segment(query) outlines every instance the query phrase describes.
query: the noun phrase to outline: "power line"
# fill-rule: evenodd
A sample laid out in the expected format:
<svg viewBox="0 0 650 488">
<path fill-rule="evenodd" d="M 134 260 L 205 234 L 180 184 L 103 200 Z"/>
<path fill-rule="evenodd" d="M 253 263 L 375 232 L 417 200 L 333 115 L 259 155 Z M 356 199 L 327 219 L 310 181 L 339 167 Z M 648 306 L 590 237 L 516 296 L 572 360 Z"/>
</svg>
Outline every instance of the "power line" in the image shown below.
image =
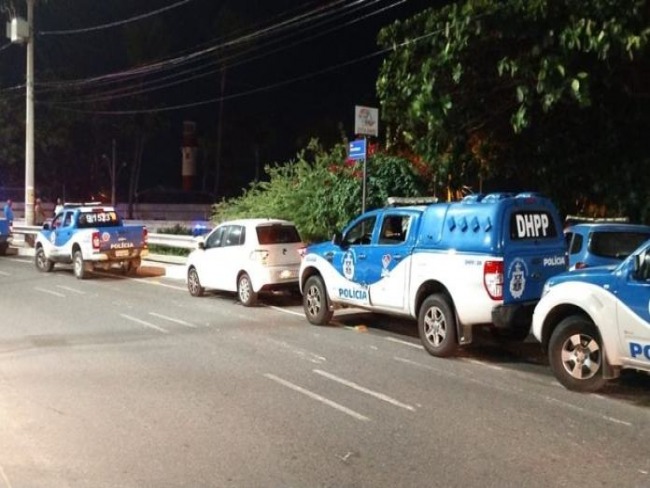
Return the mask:
<svg viewBox="0 0 650 488">
<path fill-rule="evenodd" d="M 41 31 L 37 33 L 42 36 L 53 35 L 64 35 L 84 33 L 111 28 L 124 25 L 144 19 L 181 6 L 194 0 L 182 0 L 174 4 L 161 8 L 157 10 L 138 15 L 130 18 L 96 26 L 84 28 L 67 30 L 49 31 Z"/>
</svg>

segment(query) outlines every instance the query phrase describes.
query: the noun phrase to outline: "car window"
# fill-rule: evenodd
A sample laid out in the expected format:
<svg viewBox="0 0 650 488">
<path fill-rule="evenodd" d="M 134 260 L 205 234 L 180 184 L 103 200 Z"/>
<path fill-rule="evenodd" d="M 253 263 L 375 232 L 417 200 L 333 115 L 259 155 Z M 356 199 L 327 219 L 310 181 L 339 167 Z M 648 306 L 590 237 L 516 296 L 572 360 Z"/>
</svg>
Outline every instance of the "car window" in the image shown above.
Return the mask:
<svg viewBox="0 0 650 488">
<path fill-rule="evenodd" d="M 591 253 L 597 256 L 611 258 L 623 259 L 628 256 L 638 248 L 643 243 L 650 238 L 650 234 L 638 232 L 594 232 L 590 235 L 589 242 L 589 249 Z"/>
<path fill-rule="evenodd" d="M 245 235 L 244 228 L 238 225 L 232 225 L 228 226 L 225 232 L 223 246 L 235 246 L 242 245 L 245 239 Z"/>
<path fill-rule="evenodd" d="M 406 215 L 386 215 L 383 220 L 379 240 L 379 244 L 397 244 L 405 242 L 410 220 L 410 216 Z"/>
<path fill-rule="evenodd" d="M 567 233 L 567 242 L 570 255 L 578 254 L 582 248 L 583 240 L 583 235 L 576 233 Z M 569 237 L 572 236 L 572 239 Z"/>
<path fill-rule="evenodd" d="M 376 220 L 376 216 L 371 216 L 366 218 L 365 218 L 358 222 L 351 228 L 348 231 L 343 239 L 343 243 L 351 245 L 367 244 L 371 243 L 372 234 Z"/>
<path fill-rule="evenodd" d="M 71 225 L 72 221 L 72 212 L 66 212 L 64 217 L 63 226 L 63 227 L 67 227 Z"/>
<path fill-rule="evenodd" d="M 224 233 L 225 227 L 220 227 L 210 234 L 206 240 L 205 245 L 206 248 L 211 248 L 220 247 Z"/>
<path fill-rule="evenodd" d="M 259 244 L 273 244 L 296 243 L 302 242 L 295 226 L 284 224 L 273 224 L 271 225 L 260 225 L 256 227 L 256 231 Z"/>
</svg>

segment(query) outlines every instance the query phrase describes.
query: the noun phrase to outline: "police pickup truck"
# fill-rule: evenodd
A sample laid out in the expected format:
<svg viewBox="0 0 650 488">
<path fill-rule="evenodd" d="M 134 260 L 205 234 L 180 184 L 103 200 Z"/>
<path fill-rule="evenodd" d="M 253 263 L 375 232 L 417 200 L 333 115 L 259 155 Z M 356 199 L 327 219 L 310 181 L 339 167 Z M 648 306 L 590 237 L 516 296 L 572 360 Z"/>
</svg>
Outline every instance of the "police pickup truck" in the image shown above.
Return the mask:
<svg viewBox="0 0 650 488">
<path fill-rule="evenodd" d="M 11 227 L 7 219 L 0 219 L 0 255 L 5 255 L 9 246 L 12 241 L 12 236 Z"/>
<path fill-rule="evenodd" d="M 543 296 L 534 311 L 532 331 L 547 353 L 551 369 L 560 383 L 570 390 L 587 392 L 599 390 L 607 380 L 618 377 L 622 369 L 634 369 L 650 373 L 650 240 L 644 244 L 618 266 L 594 267 L 559 275 L 549 279 L 545 286 Z"/>
<path fill-rule="evenodd" d="M 566 270 L 566 248 L 556 209 L 548 199 L 533 193 L 517 194 L 497 193 L 485 195 L 472 195 L 459 202 L 427 204 L 393 199 L 388 207 L 367 212 L 354 220 L 330 242 L 309 246 L 305 251 L 299 274 L 304 311 L 309 322 L 318 326 L 331 321 L 334 309 L 342 307 L 358 307 L 373 311 L 417 318 L 419 334 L 423 345 L 430 354 L 442 357 L 452 355 L 459 344 L 471 343 L 473 326 L 488 326 L 499 335 L 521 340 L 528 336 L 533 309 L 541 295 L 543 285 L 547 278 Z"/>
<path fill-rule="evenodd" d="M 66 204 L 53 220 L 46 222 L 36 238 L 35 245 L 35 265 L 41 271 L 50 273 L 55 263 L 72 263 L 74 274 L 78 279 L 86 279 L 94 269 L 106 270 L 117 265 L 126 273 L 136 273 L 141 263 L 141 258 L 148 254 L 147 235 L 146 227 L 138 225 L 124 225 L 113 207 L 96 204 Z"/>
</svg>

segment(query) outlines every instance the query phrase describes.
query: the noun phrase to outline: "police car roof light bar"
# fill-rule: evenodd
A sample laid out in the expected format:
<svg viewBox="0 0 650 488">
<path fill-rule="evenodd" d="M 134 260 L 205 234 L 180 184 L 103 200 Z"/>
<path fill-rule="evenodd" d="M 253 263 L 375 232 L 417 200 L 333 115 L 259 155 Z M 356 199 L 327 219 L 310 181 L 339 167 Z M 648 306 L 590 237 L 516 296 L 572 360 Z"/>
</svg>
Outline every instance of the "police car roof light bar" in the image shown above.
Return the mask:
<svg viewBox="0 0 650 488">
<path fill-rule="evenodd" d="M 388 197 L 386 201 L 386 206 L 389 207 L 405 206 L 416 205 L 427 205 L 437 203 L 439 201 L 437 197 Z"/>
</svg>

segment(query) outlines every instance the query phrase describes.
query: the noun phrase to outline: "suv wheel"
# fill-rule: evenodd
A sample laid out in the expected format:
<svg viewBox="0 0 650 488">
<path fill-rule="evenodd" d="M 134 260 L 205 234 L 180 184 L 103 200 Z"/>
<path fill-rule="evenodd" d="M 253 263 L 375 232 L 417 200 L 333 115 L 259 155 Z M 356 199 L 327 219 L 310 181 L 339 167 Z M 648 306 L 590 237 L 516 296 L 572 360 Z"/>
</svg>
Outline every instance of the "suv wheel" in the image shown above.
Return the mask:
<svg viewBox="0 0 650 488">
<path fill-rule="evenodd" d="M 306 282 L 304 287 L 303 304 L 304 312 L 308 321 L 312 324 L 317 325 L 324 325 L 328 324 L 332 317 L 333 313 L 330 309 L 329 301 L 323 281 L 320 276 L 311 276 Z"/>
<path fill-rule="evenodd" d="M 434 356 L 441 357 L 447 357 L 453 354 L 457 348 L 457 335 L 455 315 L 447 297 L 441 294 L 435 294 L 426 298 L 420 308 L 418 316 L 418 329 L 421 341 L 427 352 Z"/>
<path fill-rule="evenodd" d="M 194 267 L 191 267 L 188 271 L 187 284 L 188 290 L 191 296 L 195 297 L 199 297 L 203 296 L 205 290 L 202 286 L 199 278 L 198 273 Z"/>
<path fill-rule="evenodd" d="M 51 272 L 54 266 L 54 264 L 51 260 L 47 259 L 43 248 L 39 246 L 35 254 L 35 263 L 36 267 L 39 271 L 46 272 Z"/>
<path fill-rule="evenodd" d="M 238 279 L 237 287 L 237 291 L 238 297 L 241 303 L 245 306 L 249 307 L 255 305 L 257 301 L 258 295 L 253 289 L 252 283 L 248 274 L 244 272 Z"/>
<path fill-rule="evenodd" d="M 568 317 L 561 321 L 552 334 L 549 342 L 548 353 L 550 366 L 558 381 L 568 389 L 583 392 L 591 392 L 596 391 L 602 387 L 606 381 L 603 377 L 603 367 L 604 355 L 600 338 L 592 321 L 584 316 L 576 315 Z"/>
</svg>

